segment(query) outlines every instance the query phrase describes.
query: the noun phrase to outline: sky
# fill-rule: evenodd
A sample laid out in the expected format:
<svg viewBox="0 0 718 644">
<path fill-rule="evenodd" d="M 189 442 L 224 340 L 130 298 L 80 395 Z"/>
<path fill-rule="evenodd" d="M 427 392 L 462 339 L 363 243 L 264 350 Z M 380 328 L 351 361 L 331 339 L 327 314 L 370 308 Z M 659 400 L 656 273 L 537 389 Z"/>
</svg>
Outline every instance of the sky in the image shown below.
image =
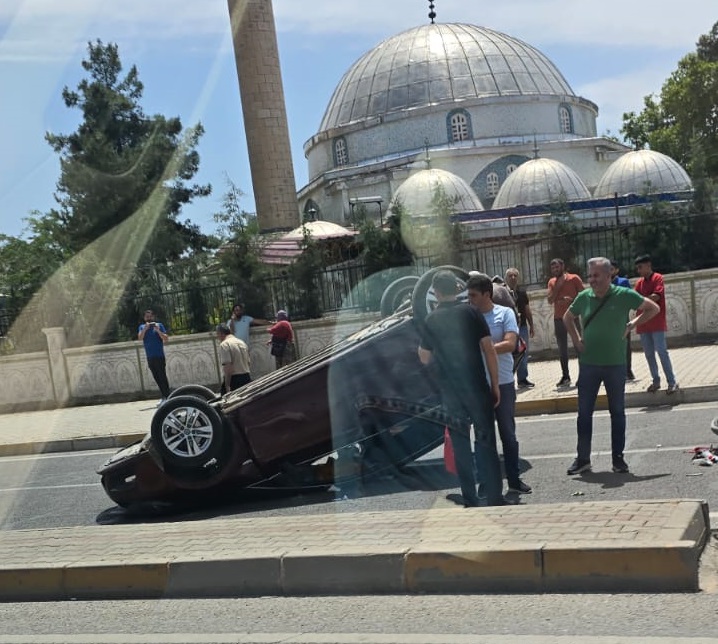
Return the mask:
<svg viewBox="0 0 718 644">
<path fill-rule="evenodd" d="M 147 115 L 179 116 L 185 127 L 201 122 L 206 131 L 198 147 L 201 160 L 196 182 L 213 184 L 213 194 L 184 208 L 179 218 L 190 220 L 208 234 L 217 231 L 212 215 L 218 211 L 230 180 L 246 194 L 241 206 L 252 213 L 254 203 L 226 0 L 1 0 L 0 15 L 0 235 L 27 235 L 24 219 L 34 211 L 45 213 L 55 206 L 54 193 L 59 174 L 59 159 L 45 140 L 45 133 L 67 134 L 76 130 L 81 112 L 66 108 L 60 97 L 64 86 L 74 90 L 84 75 L 81 65 L 89 41 L 116 42 L 125 72 L 135 64 L 145 90 L 140 104 Z M 464 22 L 504 32 L 537 47 L 558 67 L 575 92 L 599 106 L 598 132 L 619 135 L 623 112 L 641 110 L 644 95 L 657 94 L 683 55 L 694 50 L 698 36 L 709 32 L 716 19 L 715 0 L 601 0 L 504 0 L 500 3 L 475 0 L 435 0 L 436 22 Z M 303 144 L 315 133 L 340 77 L 360 57 L 389 36 L 428 22 L 427 0 L 273 0 L 297 189 L 308 183 Z"/>
</svg>

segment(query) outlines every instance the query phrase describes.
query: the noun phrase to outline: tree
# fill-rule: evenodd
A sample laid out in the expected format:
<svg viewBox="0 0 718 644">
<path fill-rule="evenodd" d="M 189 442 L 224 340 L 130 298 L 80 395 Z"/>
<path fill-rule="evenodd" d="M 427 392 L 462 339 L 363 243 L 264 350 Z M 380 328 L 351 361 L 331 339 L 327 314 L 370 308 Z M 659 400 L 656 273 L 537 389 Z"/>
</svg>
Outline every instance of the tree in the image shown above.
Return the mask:
<svg viewBox="0 0 718 644">
<path fill-rule="evenodd" d="M 677 160 L 694 175 L 697 164 L 702 164 L 708 177 L 718 178 L 718 21 L 709 33 L 699 38 L 696 51 L 685 56 L 678 62 L 677 68 L 665 82 L 658 97 L 648 96 L 644 97 L 644 109 L 638 114 L 631 112 L 624 114 L 621 132 L 637 150 L 647 145 Z"/>
<path fill-rule="evenodd" d="M 565 196 L 563 192 L 558 200 L 549 205 L 549 216 L 545 225 L 549 246 L 544 255 L 544 265 L 547 269 L 552 258 L 561 258 L 564 262 L 566 269 L 570 271 L 579 273 L 578 242 L 577 236 L 580 231 L 580 227 L 576 221 Z M 545 274 L 547 280 L 549 275 Z"/>
<path fill-rule="evenodd" d="M 176 221 L 182 207 L 196 198 L 210 194 L 211 185 L 187 185 L 199 168 L 199 155 L 195 149 L 204 130 L 200 124 L 184 132 L 179 118 L 167 118 L 161 115 L 146 117 L 139 103 L 144 89 L 134 65 L 123 78 L 118 49 L 113 43 L 105 45 L 100 40 L 88 44 L 88 58 L 81 62 L 89 77 L 80 81 L 76 90 L 63 89 L 62 96 L 66 107 L 81 109 L 83 120 L 75 132 L 67 135 L 47 133 L 46 140 L 60 156 L 61 172 L 55 197 L 59 207 L 47 214 L 47 226 L 62 249 L 69 254 L 74 254 L 136 213 L 149 201 L 153 192 L 159 189 L 164 198 L 148 223 L 150 230 L 145 245 L 146 255 L 164 263 L 177 258 L 189 250 L 202 249 L 208 241 L 193 224 Z"/>
<path fill-rule="evenodd" d="M 36 295 L 42 309 L 54 314 L 49 323 L 75 327 L 71 335 L 89 344 L 104 338 L 109 329 L 117 329 L 118 306 L 133 291 L 150 280 L 152 292 L 172 280 L 178 266 L 214 245 L 195 225 L 177 219 L 183 205 L 212 191 L 209 185 L 188 184 L 199 168 L 199 157 L 196 148 L 203 132 L 201 124 L 184 131 L 179 118 L 147 117 L 140 106 L 143 88 L 134 65 L 124 77 L 116 44 L 88 43 L 88 57 L 81 64 L 87 74 L 74 91 L 64 87 L 62 95 L 66 107 L 82 112 L 82 121 L 72 134 L 46 134 L 46 140 L 60 156 L 61 171 L 55 195 L 58 207 L 33 219 L 33 234 L 62 258 L 62 264 Z M 132 338 L 136 318 L 125 333 Z"/>
<path fill-rule="evenodd" d="M 267 267 L 262 263 L 261 254 L 264 242 L 260 234 L 256 216 L 245 211 L 241 206 L 241 199 L 245 194 L 227 177 L 227 190 L 223 197 L 222 210 L 214 215 L 214 220 L 219 226 L 219 233 L 222 245 L 217 259 L 222 271 L 235 286 L 237 300 L 245 304 L 247 313 L 259 317 L 264 317 L 264 310 L 268 299 L 265 286 L 268 275 Z"/>
</svg>

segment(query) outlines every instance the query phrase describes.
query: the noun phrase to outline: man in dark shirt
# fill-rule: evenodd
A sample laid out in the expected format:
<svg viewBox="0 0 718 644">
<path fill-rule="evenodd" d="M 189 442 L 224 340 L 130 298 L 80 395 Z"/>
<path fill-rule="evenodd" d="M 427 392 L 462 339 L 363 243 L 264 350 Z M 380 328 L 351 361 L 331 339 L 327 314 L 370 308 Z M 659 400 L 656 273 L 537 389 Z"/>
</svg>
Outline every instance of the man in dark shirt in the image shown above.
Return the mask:
<svg viewBox="0 0 718 644">
<path fill-rule="evenodd" d="M 470 438 L 470 423 L 474 426 L 476 465 L 488 505 L 502 505 L 506 503 L 502 494 L 502 477 L 494 426 L 494 408 L 500 400 L 497 359 L 487 322 L 468 304 L 457 301 L 457 282 L 453 273 L 443 270 L 437 272 L 431 284 L 439 304 L 427 317 L 423 326 L 421 343 L 418 352 L 422 364 L 435 363 L 438 373 L 443 403 L 446 411 L 458 421 L 450 430 L 462 495 L 466 507 L 478 506 L 479 502 L 474 472 Z M 466 288 L 472 288 L 470 279 Z M 488 370 L 490 386 L 486 376 Z"/>
<path fill-rule="evenodd" d="M 534 387 L 534 383 L 528 380 L 528 371 L 527 364 L 530 338 L 533 338 L 535 334 L 533 316 L 530 306 L 529 298 L 526 290 L 523 286 L 519 284 L 519 272 L 517 268 L 511 267 L 505 271 L 505 282 L 511 293 L 518 315 L 519 335 L 526 345 L 526 351 L 527 357 L 521 361 L 516 372 L 517 383 L 520 388 L 530 388 Z"/>
</svg>

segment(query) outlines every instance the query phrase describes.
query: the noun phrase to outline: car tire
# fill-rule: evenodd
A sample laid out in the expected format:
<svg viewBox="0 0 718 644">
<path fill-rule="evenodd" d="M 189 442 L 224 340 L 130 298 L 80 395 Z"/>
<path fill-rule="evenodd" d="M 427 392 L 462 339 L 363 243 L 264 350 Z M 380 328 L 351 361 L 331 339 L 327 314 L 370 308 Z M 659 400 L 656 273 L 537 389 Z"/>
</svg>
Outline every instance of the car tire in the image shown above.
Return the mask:
<svg viewBox="0 0 718 644">
<path fill-rule="evenodd" d="M 191 384 L 189 385 L 182 385 L 173 390 L 167 398 L 170 399 L 180 396 L 191 396 L 199 398 L 206 401 L 212 401 L 221 399 L 221 395 L 215 392 L 209 388 L 202 385 Z"/>
<path fill-rule="evenodd" d="M 413 316 L 416 321 L 422 322 L 435 306 L 436 300 L 433 294 L 432 281 L 435 274 L 440 270 L 449 270 L 457 277 L 457 287 L 463 288 L 469 277 L 468 273 L 459 267 L 448 265 L 437 267 L 426 272 L 420 277 L 415 286 L 412 295 L 411 300 Z"/>
<path fill-rule="evenodd" d="M 395 312 L 403 305 L 411 301 L 411 295 L 420 277 L 411 275 L 402 277 L 390 283 L 383 292 L 380 303 L 380 313 L 382 318 L 387 317 Z"/>
<path fill-rule="evenodd" d="M 151 433 L 154 449 L 165 464 L 174 472 L 178 471 L 199 469 L 200 472 L 209 468 L 220 458 L 223 452 L 231 450 L 226 448 L 230 438 L 221 414 L 206 401 L 194 396 L 185 395 L 170 398 L 155 412 L 151 424 Z"/>
</svg>

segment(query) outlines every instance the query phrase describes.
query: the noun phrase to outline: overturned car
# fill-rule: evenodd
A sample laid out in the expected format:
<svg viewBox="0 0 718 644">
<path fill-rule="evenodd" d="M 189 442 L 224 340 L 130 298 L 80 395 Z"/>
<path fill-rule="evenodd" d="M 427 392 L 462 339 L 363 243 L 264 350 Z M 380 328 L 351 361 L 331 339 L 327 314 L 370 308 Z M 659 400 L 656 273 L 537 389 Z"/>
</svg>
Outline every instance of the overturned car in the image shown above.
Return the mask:
<svg viewBox="0 0 718 644">
<path fill-rule="evenodd" d="M 434 370 L 421 365 L 417 355 L 422 323 L 434 303 L 430 286 L 435 268 L 413 282 L 410 298 L 403 291 L 396 312 L 325 349 L 260 378 L 222 397 L 207 388 L 193 385 L 178 388 L 154 413 L 148 435 L 140 442 L 124 448 L 107 460 L 98 470 L 104 490 L 115 503 L 125 507 L 145 502 L 181 500 L 188 495 L 251 487 L 277 480 L 313 479 L 329 484 L 355 477 L 365 477 L 405 465 L 442 444 L 444 426 L 452 421 L 442 411 Z M 462 270 L 451 267 L 457 277 L 457 290 L 461 290 L 467 276 Z M 353 466 L 347 467 L 342 455 L 350 454 Z"/>
</svg>

